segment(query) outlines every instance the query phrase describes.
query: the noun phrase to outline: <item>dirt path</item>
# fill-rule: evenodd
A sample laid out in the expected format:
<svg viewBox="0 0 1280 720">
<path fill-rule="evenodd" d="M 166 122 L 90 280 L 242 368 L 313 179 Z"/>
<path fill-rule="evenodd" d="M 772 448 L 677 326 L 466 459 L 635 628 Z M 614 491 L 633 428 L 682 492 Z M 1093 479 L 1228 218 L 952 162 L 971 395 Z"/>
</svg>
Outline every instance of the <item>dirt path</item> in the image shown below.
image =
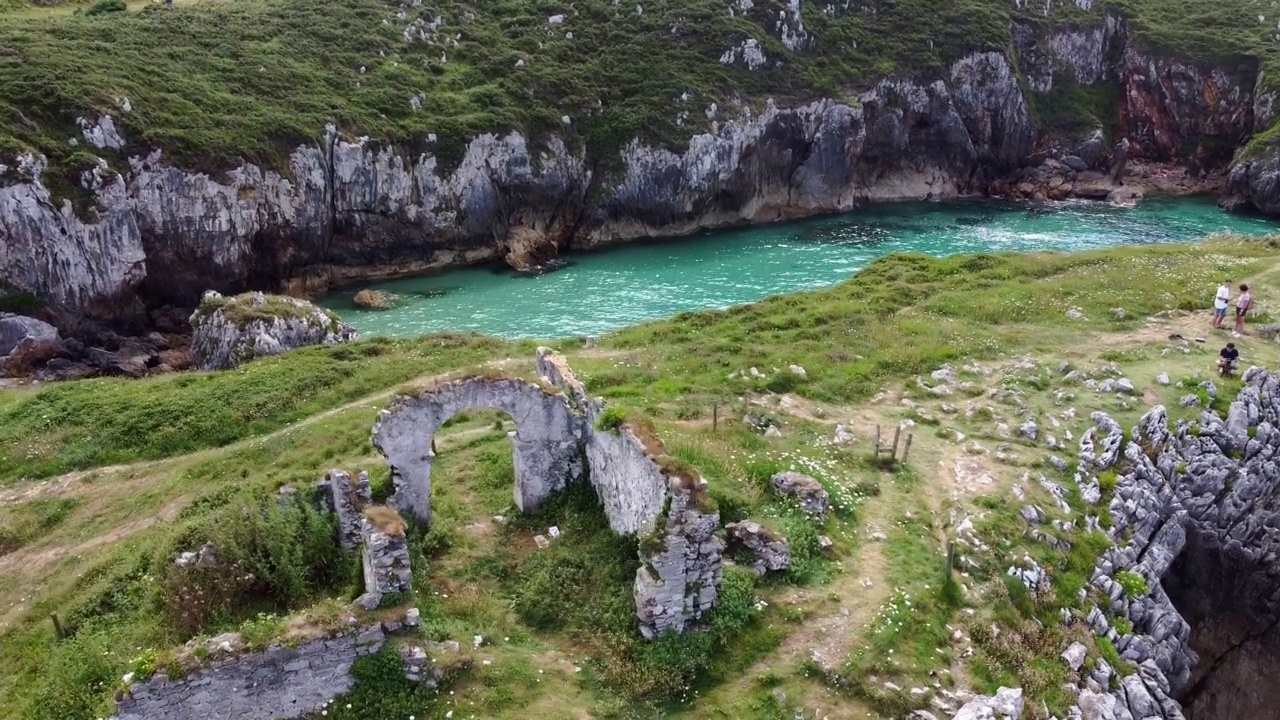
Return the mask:
<svg viewBox="0 0 1280 720">
<path fill-rule="evenodd" d="M 106 476 L 125 474 L 142 474 L 149 470 L 176 463 L 197 461 L 245 448 L 252 444 L 269 441 L 357 408 L 386 400 L 405 388 L 425 386 L 434 381 L 447 377 L 451 373 L 437 373 L 417 377 L 389 388 L 307 417 L 268 433 L 247 437 L 229 444 L 196 451 L 188 454 L 74 471 L 53 478 L 26 484 L 0 491 L 0 507 L 29 501 L 38 498 L 68 494 L 91 478 L 96 480 Z M 511 368 L 518 364 L 516 360 L 509 358 L 488 362 L 488 367 Z"/>
</svg>

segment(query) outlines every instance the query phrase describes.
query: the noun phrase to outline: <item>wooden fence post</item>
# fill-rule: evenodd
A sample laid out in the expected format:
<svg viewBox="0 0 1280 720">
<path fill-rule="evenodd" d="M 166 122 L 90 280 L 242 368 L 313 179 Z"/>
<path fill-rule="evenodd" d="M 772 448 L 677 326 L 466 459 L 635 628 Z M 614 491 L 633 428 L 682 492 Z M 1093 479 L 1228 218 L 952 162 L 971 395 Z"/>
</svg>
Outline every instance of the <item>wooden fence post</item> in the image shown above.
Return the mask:
<svg viewBox="0 0 1280 720">
<path fill-rule="evenodd" d="M 718 404 L 713 404 L 713 433 L 718 429 Z"/>
<path fill-rule="evenodd" d="M 901 430 L 901 425 L 895 426 L 895 429 L 892 450 L 890 454 L 890 460 L 896 460 Z"/>
<path fill-rule="evenodd" d="M 905 443 L 902 455 L 901 461 L 904 465 L 907 461 L 908 457 L 913 438 L 913 434 L 908 434 Z"/>
</svg>

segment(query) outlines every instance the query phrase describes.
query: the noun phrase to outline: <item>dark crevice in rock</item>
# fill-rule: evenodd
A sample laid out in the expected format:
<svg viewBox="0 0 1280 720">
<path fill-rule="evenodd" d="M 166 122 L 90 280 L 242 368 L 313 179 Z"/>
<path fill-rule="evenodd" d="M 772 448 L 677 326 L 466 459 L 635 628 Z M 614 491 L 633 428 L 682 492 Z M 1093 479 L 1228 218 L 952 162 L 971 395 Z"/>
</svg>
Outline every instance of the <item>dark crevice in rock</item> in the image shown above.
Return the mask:
<svg viewBox="0 0 1280 720">
<path fill-rule="evenodd" d="M 1264 564 L 1242 552 L 1221 546 L 1213 536 L 1191 531 L 1186 546 L 1163 580 L 1163 587 L 1176 608 L 1192 628 L 1190 646 L 1201 657 L 1188 684 L 1178 697 L 1187 720 L 1241 720 L 1274 717 L 1280 702 L 1280 646 L 1280 589 Z"/>
</svg>

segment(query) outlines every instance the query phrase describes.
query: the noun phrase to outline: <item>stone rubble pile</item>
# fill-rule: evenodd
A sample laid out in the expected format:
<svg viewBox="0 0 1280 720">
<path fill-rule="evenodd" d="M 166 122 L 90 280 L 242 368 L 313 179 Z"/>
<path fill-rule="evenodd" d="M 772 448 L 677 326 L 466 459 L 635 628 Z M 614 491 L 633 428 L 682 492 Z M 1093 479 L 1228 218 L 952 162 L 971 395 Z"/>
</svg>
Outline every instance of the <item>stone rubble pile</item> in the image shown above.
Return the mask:
<svg viewBox="0 0 1280 720">
<path fill-rule="evenodd" d="M 750 559 L 749 569 L 758 576 L 762 576 L 769 572 L 789 570 L 791 559 L 789 544 L 786 539 L 754 522 L 744 521 L 726 525 L 725 529 L 728 542 L 728 548 L 731 553 L 740 554 Z"/>
</svg>

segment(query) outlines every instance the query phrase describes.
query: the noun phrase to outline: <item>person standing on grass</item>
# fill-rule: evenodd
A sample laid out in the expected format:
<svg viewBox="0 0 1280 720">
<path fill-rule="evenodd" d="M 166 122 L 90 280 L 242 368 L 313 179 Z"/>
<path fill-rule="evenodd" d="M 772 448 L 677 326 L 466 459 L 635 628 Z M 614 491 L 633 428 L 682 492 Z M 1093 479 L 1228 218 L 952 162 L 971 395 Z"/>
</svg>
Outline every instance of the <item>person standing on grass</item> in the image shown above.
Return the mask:
<svg viewBox="0 0 1280 720">
<path fill-rule="evenodd" d="M 1245 319 L 1246 315 L 1252 306 L 1252 297 L 1246 284 L 1241 284 L 1239 287 L 1241 293 L 1237 298 L 1235 303 L 1236 307 L 1235 314 L 1235 333 L 1244 334 L 1245 328 Z"/>
<path fill-rule="evenodd" d="M 1219 287 L 1216 294 L 1214 308 L 1214 319 L 1212 325 L 1213 329 L 1221 329 L 1226 316 L 1230 301 L 1230 280 L 1226 279 Z"/>
</svg>

